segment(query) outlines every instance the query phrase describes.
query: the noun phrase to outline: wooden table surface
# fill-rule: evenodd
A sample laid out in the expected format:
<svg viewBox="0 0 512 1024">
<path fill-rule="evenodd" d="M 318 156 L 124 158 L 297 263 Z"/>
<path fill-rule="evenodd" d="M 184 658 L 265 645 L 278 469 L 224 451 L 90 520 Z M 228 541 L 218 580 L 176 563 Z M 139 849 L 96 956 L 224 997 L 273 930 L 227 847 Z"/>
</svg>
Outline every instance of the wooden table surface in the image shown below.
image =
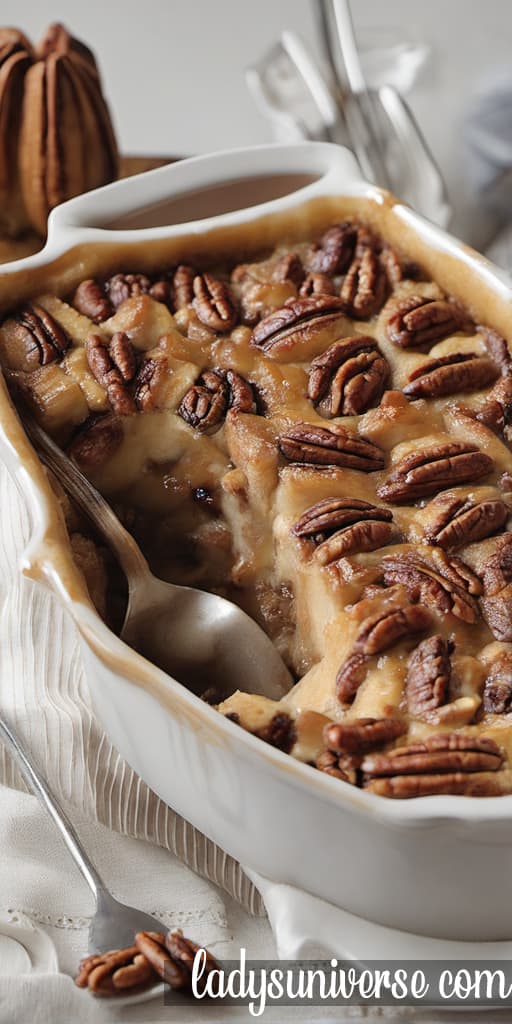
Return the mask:
<svg viewBox="0 0 512 1024">
<path fill-rule="evenodd" d="M 30 255 L 41 249 L 44 241 L 34 233 L 29 233 L 17 239 L 0 239 L 0 264 Z M 125 156 L 121 158 L 120 177 L 124 178 L 174 162 L 175 157 L 139 156 Z"/>
</svg>

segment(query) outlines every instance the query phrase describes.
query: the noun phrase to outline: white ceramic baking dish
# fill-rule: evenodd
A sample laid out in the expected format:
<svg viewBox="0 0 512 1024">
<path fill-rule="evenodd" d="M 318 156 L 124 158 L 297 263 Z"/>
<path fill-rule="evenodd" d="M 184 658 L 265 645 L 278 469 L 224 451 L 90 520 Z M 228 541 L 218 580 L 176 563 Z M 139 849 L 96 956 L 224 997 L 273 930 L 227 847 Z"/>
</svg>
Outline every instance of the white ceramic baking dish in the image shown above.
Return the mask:
<svg viewBox="0 0 512 1024">
<path fill-rule="evenodd" d="M 127 647 L 103 623 L 91 605 L 72 559 L 60 512 L 43 470 L 22 430 L 2 380 L 0 383 L 1 450 L 32 511 L 33 534 L 23 561 L 24 573 L 53 589 L 72 615 L 80 634 L 89 687 L 98 716 L 118 750 L 158 795 L 239 861 L 265 878 L 307 891 L 350 912 L 391 927 L 441 937 L 468 940 L 494 940 L 512 937 L 508 892 L 512 863 L 512 796 L 478 799 L 436 795 L 407 801 L 386 800 L 344 784 L 289 757 L 240 729 Z M 474 314 L 512 338 L 512 293 L 506 278 L 480 257 L 379 190 L 362 182 L 350 152 L 327 144 L 263 146 L 193 159 L 109 186 L 63 205 L 51 215 L 48 243 L 41 253 L 0 269 L 0 309 L 42 289 L 57 286 L 62 292 L 109 262 L 140 269 L 181 254 L 184 259 L 207 250 L 271 243 L 284 231 L 300 235 L 349 211 L 358 212 L 427 268 L 446 289 L 468 303 Z M 178 206 L 164 203 L 189 192 L 237 180 L 239 185 L 196 195 L 184 210 L 209 201 L 231 203 L 231 212 L 171 226 L 158 226 L 158 221 L 175 214 Z M 303 184 L 297 191 L 248 207 L 262 192 L 254 177 L 301 175 L 287 182 Z M 132 216 L 150 206 L 155 227 L 139 228 L 146 215 Z M 286 192 L 286 179 L 267 181 L 270 191 Z M 237 188 L 246 207 L 235 211 Z"/>
</svg>

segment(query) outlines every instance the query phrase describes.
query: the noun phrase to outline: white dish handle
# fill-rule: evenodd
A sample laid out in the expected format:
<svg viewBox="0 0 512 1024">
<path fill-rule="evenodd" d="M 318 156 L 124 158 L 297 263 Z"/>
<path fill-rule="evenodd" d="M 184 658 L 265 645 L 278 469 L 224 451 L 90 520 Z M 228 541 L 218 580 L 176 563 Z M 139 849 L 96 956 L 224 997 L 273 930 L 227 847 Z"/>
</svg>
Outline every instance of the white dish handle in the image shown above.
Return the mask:
<svg viewBox="0 0 512 1024">
<path fill-rule="evenodd" d="M 341 960 L 360 962 L 375 961 L 428 961 L 508 960 L 512 958 L 512 941 L 482 942 L 457 941 L 417 935 L 383 926 L 357 916 L 287 884 L 275 883 L 244 867 L 244 871 L 258 889 L 263 898 L 276 943 L 279 958 L 284 960 L 305 959 L 313 957 L 335 957 Z"/>
<path fill-rule="evenodd" d="M 76 234 L 79 241 L 140 241 L 163 237 L 200 232 L 219 226 L 251 220 L 264 214 L 293 207 L 311 198 L 337 194 L 355 186 L 365 192 L 371 187 L 362 181 L 360 171 L 352 153 L 344 147 L 327 143 L 303 142 L 288 145 L 272 144 L 227 151 L 191 158 L 123 180 L 85 194 L 58 206 L 49 217 L 48 246 L 61 249 L 64 238 L 70 243 L 72 234 Z M 272 175 L 310 175 L 314 180 L 287 195 L 250 207 L 180 224 L 124 230 L 112 230 L 108 225 L 146 208 L 157 206 L 167 200 L 219 184 Z"/>
</svg>

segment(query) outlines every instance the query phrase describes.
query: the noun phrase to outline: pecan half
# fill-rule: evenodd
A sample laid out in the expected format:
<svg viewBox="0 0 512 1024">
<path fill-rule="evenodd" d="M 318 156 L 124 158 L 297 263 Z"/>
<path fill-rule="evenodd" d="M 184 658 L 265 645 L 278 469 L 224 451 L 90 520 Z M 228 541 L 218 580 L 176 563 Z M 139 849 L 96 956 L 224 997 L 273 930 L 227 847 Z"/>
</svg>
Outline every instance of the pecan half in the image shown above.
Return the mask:
<svg viewBox="0 0 512 1024">
<path fill-rule="evenodd" d="M 78 987 L 87 988 L 97 996 L 114 996 L 127 993 L 132 994 L 142 991 L 154 984 L 157 979 L 157 975 L 151 964 L 135 945 L 126 949 L 110 951 L 104 954 L 89 956 L 81 961 L 75 983 Z"/>
<path fill-rule="evenodd" d="M 177 413 L 190 425 L 204 432 L 214 430 L 219 428 L 228 410 L 232 408 L 242 412 L 255 413 L 257 409 L 253 388 L 241 375 L 230 369 L 217 368 L 213 370 L 204 370 L 197 383 L 184 395 Z"/>
<path fill-rule="evenodd" d="M 193 282 L 196 275 L 194 268 L 188 265 L 182 264 L 176 268 L 173 277 L 172 286 L 174 305 L 175 309 L 178 310 L 192 303 L 194 296 Z"/>
<path fill-rule="evenodd" d="M 345 306 L 339 297 L 317 294 L 309 297 L 289 300 L 284 306 L 272 312 L 258 323 L 251 333 L 251 345 L 259 347 L 269 355 L 275 350 L 292 349 L 300 341 L 311 336 L 344 317 Z"/>
<path fill-rule="evenodd" d="M 388 718 L 360 718 L 340 723 L 333 723 L 325 726 L 323 736 L 327 750 L 337 754 L 362 754 L 391 742 L 400 736 L 407 732 L 407 723 L 403 720 Z"/>
<path fill-rule="evenodd" d="M 155 973 L 167 983 L 174 990 L 192 992 L 192 974 L 195 955 L 200 949 L 204 949 L 205 958 L 204 963 L 204 970 L 199 983 L 198 994 L 202 993 L 206 988 L 208 976 L 214 971 L 219 971 L 219 965 L 207 949 L 199 946 L 184 936 L 180 929 L 165 934 L 163 933 L 144 931 L 136 933 L 135 938 L 136 945 L 141 954 L 147 959 Z"/>
<path fill-rule="evenodd" d="M 384 467 L 384 454 L 380 448 L 351 431 L 337 425 L 330 428 L 325 428 L 306 423 L 298 423 L 278 439 L 278 446 L 283 456 L 290 461 L 320 466 L 337 466 L 351 468 L 366 472 L 372 472 Z"/>
<path fill-rule="evenodd" d="M 352 260 L 357 242 L 357 227 L 348 221 L 333 226 L 324 233 L 319 242 L 310 246 L 307 257 L 307 264 L 310 271 L 332 275 L 345 272 Z"/>
<path fill-rule="evenodd" d="M 418 743 L 394 749 L 384 754 L 371 754 L 365 757 L 361 765 L 362 771 L 369 776 L 417 775 L 422 774 L 496 771 L 501 768 L 504 758 L 500 748 L 491 738 L 470 736 L 458 733 L 435 734 Z"/>
<path fill-rule="evenodd" d="M 498 538 L 494 551 L 489 555 L 485 555 L 481 570 L 484 592 L 481 602 L 482 613 L 494 636 L 497 640 L 512 642 L 512 534 L 507 533 L 502 537 Z"/>
<path fill-rule="evenodd" d="M 310 539 L 317 545 L 314 557 L 322 565 L 326 565 L 342 557 L 359 552 L 374 550 L 390 542 L 394 534 L 391 511 L 358 499 L 344 498 L 327 498 L 308 508 L 292 528 L 292 533 L 296 536 Z"/>
<path fill-rule="evenodd" d="M 447 300 L 433 299 L 418 295 L 390 299 L 386 327 L 386 335 L 392 343 L 402 348 L 417 347 L 429 345 L 469 326 L 468 318 L 458 306 Z"/>
<path fill-rule="evenodd" d="M 123 439 L 123 432 L 119 419 L 107 414 L 93 420 L 89 420 L 75 437 L 72 442 L 69 449 L 69 455 L 75 460 L 85 473 L 93 472 L 110 459 L 120 446 Z"/>
<path fill-rule="evenodd" d="M 457 795 L 477 797 L 496 796 L 510 791 L 510 785 L 503 787 L 500 777 L 501 773 L 475 772 L 471 773 L 467 772 L 448 772 L 436 774 L 401 775 L 386 777 L 369 777 L 363 781 L 363 789 L 380 796 L 396 799 L 407 799 L 432 795 Z"/>
<path fill-rule="evenodd" d="M 465 499 L 449 492 L 433 499 L 427 508 L 432 515 L 426 536 L 430 544 L 436 545 L 447 551 L 454 551 L 471 543 L 477 542 L 498 532 L 504 527 L 511 512 L 509 506 L 499 498 L 486 499 L 479 501 L 469 497 Z"/>
<path fill-rule="evenodd" d="M 340 296 L 346 308 L 347 314 L 356 319 L 369 319 L 379 311 L 385 300 L 387 291 L 387 278 L 375 249 L 369 246 L 358 246 L 355 256 L 344 279 L 341 289 Z"/>
<path fill-rule="evenodd" d="M 167 359 L 163 355 L 156 358 L 148 358 L 142 363 L 135 379 L 135 390 L 134 397 L 137 408 L 144 412 L 149 412 L 158 408 L 158 393 L 168 376 L 168 366 Z"/>
<path fill-rule="evenodd" d="M 509 373 L 498 380 L 485 399 L 477 413 L 476 418 L 498 434 L 503 434 L 504 430 L 512 423 L 512 374 Z"/>
<path fill-rule="evenodd" d="M 367 617 L 362 624 L 350 655 L 341 665 L 336 678 L 336 693 L 339 700 L 345 703 L 352 702 L 358 689 L 366 675 L 368 661 L 373 657 L 387 650 L 404 637 L 411 637 L 426 631 L 431 623 L 431 615 L 427 609 L 419 605 L 405 605 L 389 607 Z"/>
<path fill-rule="evenodd" d="M 169 303 L 170 299 L 170 286 L 168 282 L 160 280 L 153 284 L 147 276 L 142 274 L 126 274 L 118 273 L 110 278 L 106 283 L 105 288 L 114 309 L 118 308 L 122 303 L 131 298 L 149 294 L 157 300 Z"/>
<path fill-rule="evenodd" d="M 305 272 L 300 257 L 295 253 L 286 253 L 281 256 L 276 263 L 273 269 L 272 276 L 273 280 L 279 283 L 291 282 L 298 290 L 305 278 Z"/>
<path fill-rule="evenodd" d="M 497 366 L 491 359 L 471 353 L 456 353 L 431 360 L 416 369 L 409 377 L 409 382 L 402 390 L 410 398 L 431 398 L 447 396 L 460 392 L 482 389 L 493 382 L 499 374 Z"/>
<path fill-rule="evenodd" d="M 95 378 L 106 391 L 113 410 L 120 415 L 128 415 L 136 411 L 135 403 L 131 395 L 128 391 L 126 385 L 132 381 L 136 372 L 136 362 L 134 349 L 127 335 L 122 332 L 116 332 L 110 341 L 99 335 L 92 334 L 86 339 L 85 348 L 88 364 Z"/>
<path fill-rule="evenodd" d="M 410 502 L 429 495 L 452 485 L 476 480 L 490 473 L 493 468 L 493 460 L 474 445 L 455 442 L 447 443 L 412 452 L 401 460 L 387 479 L 377 490 L 379 498 L 393 503 Z"/>
<path fill-rule="evenodd" d="M 501 372 L 505 374 L 511 366 L 512 358 L 509 348 L 508 342 L 495 330 L 484 325 L 477 325 L 478 333 L 482 335 L 489 355 L 495 364 L 500 368 Z"/>
<path fill-rule="evenodd" d="M 329 418 L 344 415 L 359 415 L 371 407 L 379 404 L 389 376 L 389 366 L 373 338 L 365 335 L 358 335 L 336 341 L 323 353 L 313 359 L 309 373 L 307 396 L 317 406 L 322 414 Z"/>
<path fill-rule="evenodd" d="M 434 566 L 415 554 L 406 554 L 387 556 L 382 560 L 382 571 L 384 583 L 388 586 L 400 584 L 405 588 L 411 601 L 424 603 L 441 614 L 450 613 L 466 622 L 473 623 L 478 620 L 478 606 L 472 594 L 481 592 L 481 583 L 465 565 L 462 572 L 460 560 L 449 562 L 446 556 Z"/>
<path fill-rule="evenodd" d="M 357 784 L 358 775 L 357 764 L 357 760 L 352 756 L 343 754 L 339 754 L 326 748 L 317 758 L 315 762 L 315 767 L 324 773 L 353 785 Z"/>
<path fill-rule="evenodd" d="M 319 294 L 332 295 L 336 295 L 336 289 L 333 281 L 327 274 L 319 272 L 311 272 L 305 278 L 300 288 L 299 293 L 300 297 L 308 297 Z"/>
<path fill-rule="evenodd" d="M 31 304 L 15 315 L 13 319 L 19 326 L 20 340 L 26 351 L 26 362 L 27 368 L 42 366 L 61 359 L 71 344 L 71 340 L 68 334 L 52 316 L 42 307 L 37 304 Z"/>
<path fill-rule="evenodd" d="M 237 321 L 237 313 L 226 284 L 208 273 L 195 276 L 193 283 L 194 298 L 193 302 L 194 308 L 199 319 L 205 326 L 214 331 L 224 333 L 231 331 Z"/>
<path fill-rule="evenodd" d="M 512 710 L 512 657 L 510 653 L 503 652 L 492 665 L 484 684 L 483 701 L 483 707 L 485 712 L 496 714 L 509 714 Z"/>
<path fill-rule="evenodd" d="M 75 291 L 71 301 L 72 306 L 80 313 L 87 317 L 95 323 L 98 324 L 108 319 L 114 312 L 114 308 L 98 281 L 92 279 L 88 279 L 81 282 Z"/>
<path fill-rule="evenodd" d="M 429 713 L 446 703 L 451 673 L 450 645 L 439 633 L 423 640 L 412 653 L 409 658 L 408 663 L 406 682 L 406 699 L 409 712 L 414 717 L 428 717 Z"/>
</svg>

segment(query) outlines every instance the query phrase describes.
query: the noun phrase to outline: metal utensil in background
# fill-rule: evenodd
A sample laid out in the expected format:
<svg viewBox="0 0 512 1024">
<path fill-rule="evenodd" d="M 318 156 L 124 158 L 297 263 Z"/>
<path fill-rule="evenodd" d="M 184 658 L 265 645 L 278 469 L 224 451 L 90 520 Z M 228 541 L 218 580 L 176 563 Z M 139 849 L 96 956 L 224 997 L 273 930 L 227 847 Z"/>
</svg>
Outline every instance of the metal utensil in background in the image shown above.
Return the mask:
<svg viewBox="0 0 512 1024">
<path fill-rule="evenodd" d="M 441 226 L 448 226 L 451 212 L 442 175 L 407 104 L 394 86 L 384 82 L 377 88 L 368 89 L 354 33 L 348 0 L 314 0 L 314 8 L 323 56 L 323 65 L 319 68 L 303 41 L 293 32 L 287 31 L 260 61 L 246 71 L 247 84 L 258 107 L 271 122 L 276 140 L 295 141 L 302 139 L 319 139 L 349 146 L 358 158 L 364 178 L 376 184 L 388 188 L 426 217 Z"/>
</svg>

